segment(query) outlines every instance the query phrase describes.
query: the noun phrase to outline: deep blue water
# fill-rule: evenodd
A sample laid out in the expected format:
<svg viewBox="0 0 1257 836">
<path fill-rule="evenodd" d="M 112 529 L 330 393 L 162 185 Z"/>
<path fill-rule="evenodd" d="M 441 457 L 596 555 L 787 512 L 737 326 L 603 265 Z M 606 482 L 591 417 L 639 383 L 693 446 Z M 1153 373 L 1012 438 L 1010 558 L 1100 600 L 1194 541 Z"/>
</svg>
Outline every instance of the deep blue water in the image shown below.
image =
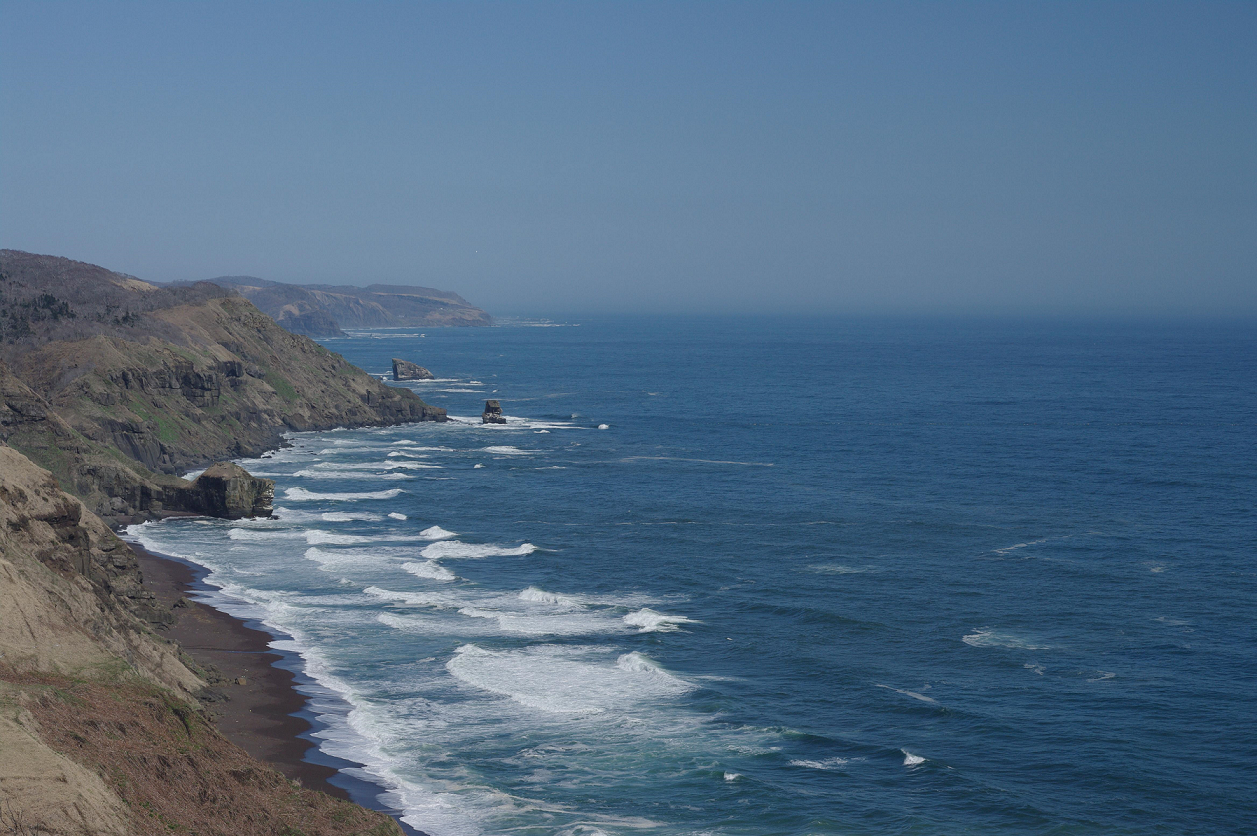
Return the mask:
<svg viewBox="0 0 1257 836">
<path fill-rule="evenodd" d="M 623 834 L 1246 833 L 1257 818 L 1257 333 L 1245 326 L 586 318 L 568 326 L 363 332 L 324 344 L 375 374 L 399 356 L 430 367 L 442 380 L 408 385 L 465 422 L 293 436 L 293 447 L 245 465 L 277 480 L 277 522 L 169 521 L 135 531 L 151 547 L 208 565 L 221 607 L 268 622 L 306 662 L 328 753 L 367 764 L 361 775 L 386 785 L 409 823 L 430 833 Z M 477 424 L 486 397 L 500 398 L 513 423 L 503 428 Z"/>
</svg>

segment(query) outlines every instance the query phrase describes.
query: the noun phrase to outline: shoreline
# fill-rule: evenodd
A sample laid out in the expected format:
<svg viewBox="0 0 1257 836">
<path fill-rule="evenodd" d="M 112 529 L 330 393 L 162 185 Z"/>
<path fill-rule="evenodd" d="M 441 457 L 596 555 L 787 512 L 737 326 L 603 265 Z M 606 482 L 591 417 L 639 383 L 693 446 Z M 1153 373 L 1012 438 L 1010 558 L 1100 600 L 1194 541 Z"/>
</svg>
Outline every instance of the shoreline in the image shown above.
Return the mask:
<svg viewBox="0 0 1257 836">
<path fill-rule="evenodd" d="M 209 687 L 227 698 L 207 703 L 215 726 L 229 740 L 306 788 L 318 790 L 392 816 L 408 836 L 427 836 L 400 819 L 405 812 L 383 801 L 390 788 L 344 771 L 365 766 L 361 763 L 324 754 L 313 735 L 325 727 L 310 707 L 310 699 L 300 688 L 316 684 L 304 674 L 300 657 L 295 652 L 272 649 L 269 642 L 282 637 L 254 620 L 238 618 L 203 601 L 218 589 L 204 581 L 210 570 L 193 562 L 148 550 L 136 542 L 127 541 L 140 564 L 144 586 L 175 614 L 175 624 L 157 629 L 158 634 L 174 641 L 201 666 L 213 665 L 226 679 Z"/>
</svg>

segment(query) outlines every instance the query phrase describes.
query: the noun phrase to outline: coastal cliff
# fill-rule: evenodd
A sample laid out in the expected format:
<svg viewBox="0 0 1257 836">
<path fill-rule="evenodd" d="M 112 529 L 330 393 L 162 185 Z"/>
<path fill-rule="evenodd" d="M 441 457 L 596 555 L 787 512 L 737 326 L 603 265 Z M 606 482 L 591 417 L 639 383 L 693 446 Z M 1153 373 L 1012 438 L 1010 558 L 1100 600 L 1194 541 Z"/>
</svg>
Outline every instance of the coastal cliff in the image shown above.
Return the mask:
<svg viewBox="0 0 1257 836">
<path fill-rule="evenodd" d="M 451 326 L 486 326 L 493 323 L 487 312 L 470 304 L 458 294 L 427 287 L 374 284 L 366 287 L 288 284 L 244 276 L 211 278 L 212 283 L 233 288 L 291 332 L 314 337 L 343 336 L 343 328 L 430 327 Z"/>
<path fill-rule="evenodd" d="M 189 485 L 171 476 L 214 461 L 257 455 L 280 444 L 282 432 L 445 420 L 445 410 L 429 406 L 408 390 L 390 387 L 309 339 L 286 331 L 234 291 L 206 283 L 185 287 L 160 287 L 123 274 L 67 259 L 0 250 L 0 438 L 54 473 L 63 485 L 116 524 L 181 508 L 172 498 Z"/>
<path fill-rule="evenodd" d="M 171 621 L 171 613 L 142 588 L 134 552 L 76 498 L 60 490 L 53 476 L 10 447 L 0 445 L 0 754 L 0 832 L 116 836 L 178 832 L 214 834 L 401 834 L 398 825 L 386 816 L 293 784 L 272 768 L 251 758 L 216 731 L 199 701 L 210 696 L 201 673 L 181 650 L 152 631 L 153 625 Z"/>
</svg>

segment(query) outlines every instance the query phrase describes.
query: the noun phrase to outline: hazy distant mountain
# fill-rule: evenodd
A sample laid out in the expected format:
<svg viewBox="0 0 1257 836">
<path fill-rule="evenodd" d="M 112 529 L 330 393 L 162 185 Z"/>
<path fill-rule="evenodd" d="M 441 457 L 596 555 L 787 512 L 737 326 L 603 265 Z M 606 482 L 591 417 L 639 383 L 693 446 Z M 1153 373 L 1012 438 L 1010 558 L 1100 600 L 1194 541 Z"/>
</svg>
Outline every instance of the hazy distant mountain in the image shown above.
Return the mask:
<svg viewBox="0 0 1257 836">
<path fill-rule="evenodd" d="M 384 285 L 378 284 L 365 287 L 287 284 L 246 276 L 226 276 L 210 279 L 212 283 L 235 289 L 285 328 L 295 333 L 316 337 L 340 336 L 343 328 L 457 326 L 483 326 L 492 324 L 491 316 L 454 293 L 425 287 Z"/>
</svg>

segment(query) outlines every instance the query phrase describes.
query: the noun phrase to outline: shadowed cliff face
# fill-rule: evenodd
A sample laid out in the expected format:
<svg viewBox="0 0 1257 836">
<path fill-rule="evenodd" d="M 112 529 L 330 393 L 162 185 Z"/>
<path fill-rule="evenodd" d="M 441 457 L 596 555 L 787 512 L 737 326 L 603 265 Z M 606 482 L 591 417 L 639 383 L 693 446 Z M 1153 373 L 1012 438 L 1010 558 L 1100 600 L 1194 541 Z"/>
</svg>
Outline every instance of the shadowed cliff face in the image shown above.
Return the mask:
<svg viewBox="0 0 1257 836">
<path fill-rule="evenodd" d="M 111 513 L 101 502 L 120 498 L 131 512 L 148 507 L 152 484 L 162 483 L 150 473 L 174 474 L 217 460 L 256 455 L 277 445 L 282 432 L 445 420 L 445 410 L 429 406 L 408 390 L 391 388 L 311 340 L 285 331 L 245 299 L 207 283 L 185 288 L 159 288 L 134 278 L 70 260 L 0 250 L 0 354 L 9 367 L 0 366 L 0 435 L 49 469 L 103 513 Z"/>
</svg>

